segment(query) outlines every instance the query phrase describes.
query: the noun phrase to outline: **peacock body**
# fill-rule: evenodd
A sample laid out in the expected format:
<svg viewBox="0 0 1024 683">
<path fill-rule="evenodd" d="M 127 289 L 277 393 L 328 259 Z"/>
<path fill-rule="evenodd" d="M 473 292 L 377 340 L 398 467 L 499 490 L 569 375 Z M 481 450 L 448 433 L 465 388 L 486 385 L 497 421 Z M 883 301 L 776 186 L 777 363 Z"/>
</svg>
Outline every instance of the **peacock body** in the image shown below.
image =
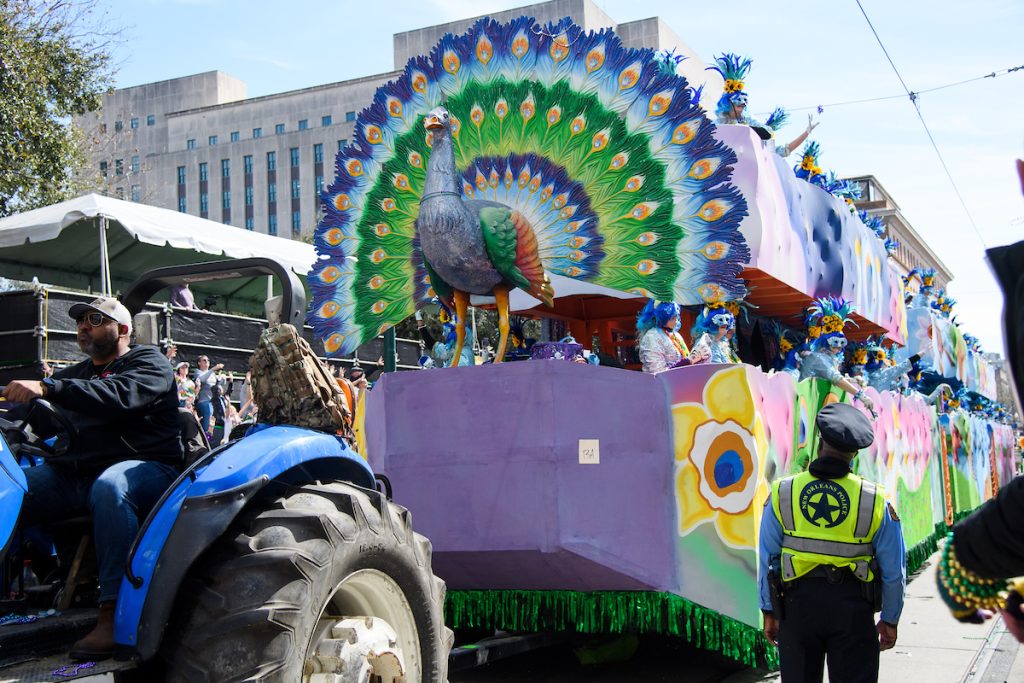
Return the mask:
<svg viewBox="0 0 1024 683">
<path fill-rule="evenodd" d="M 377 90 L 373 103 L 357 117 L 353 143 L 337 154 L 335 180 L 322 194 L 323 216 L 314 238 L 319 257 L 310 275 L 312 302 L 309 318 L 331 355 L 345 354 L 407 317 L 436 296 L 446 300 L 454 293 L 489 294 L 497 287 L 520 287 L 541 301 L 551 298 L 547 278 L 567 277 L 630 293 L 688 304 L 743 297 L 745 290 L 739 275 L 750 253 L 738 229 L 747 207 L 738 190 L 728 183 L 736 154 L 713 137 L 714 126 L 697 103 L 693 89 L 650 49 L 626 49 L 611 30 L 586 33 L 567 19 L 545 27 L 526 17 L 504 24 L 483 18 L 462 36 L 445 35 L 428 56 L 411 59 L 400 77 Z M 423 127 L 428 115 L 441 104 L 450 116 L 447 136 Z"/>
</svg>

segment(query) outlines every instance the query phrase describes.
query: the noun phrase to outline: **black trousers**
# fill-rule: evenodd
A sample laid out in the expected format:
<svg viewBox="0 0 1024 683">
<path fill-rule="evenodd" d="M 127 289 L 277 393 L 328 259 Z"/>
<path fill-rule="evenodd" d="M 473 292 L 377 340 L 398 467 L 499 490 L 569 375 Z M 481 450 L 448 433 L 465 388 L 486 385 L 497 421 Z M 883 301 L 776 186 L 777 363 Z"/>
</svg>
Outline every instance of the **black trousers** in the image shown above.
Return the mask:
<svg viewBox="0 0 1024 683">
<path fill-rule="evenodd" d="M 800 578 L 788 586 L 784 600 L 785 616 L 780 622 L 779 649 L 782 683 L 821 683 L 827 657 L 830 683 L 877 683 L 880 651 L 872 606 L 865 597 L 861 582 L 850 575 L 842 583 L 831 583 L 825 578 Z"/>
</svg>

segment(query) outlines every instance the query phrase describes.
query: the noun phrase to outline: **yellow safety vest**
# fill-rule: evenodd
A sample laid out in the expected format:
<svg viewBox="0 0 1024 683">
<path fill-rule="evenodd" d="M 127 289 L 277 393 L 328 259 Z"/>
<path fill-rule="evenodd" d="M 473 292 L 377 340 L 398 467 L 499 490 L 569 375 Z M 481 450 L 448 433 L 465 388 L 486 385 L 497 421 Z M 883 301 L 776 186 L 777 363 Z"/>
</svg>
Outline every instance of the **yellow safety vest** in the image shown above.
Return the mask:
<svg viewBox="0 0 1024 683">
<path fill-rule="evenodd" d="M 875 578 L 870 563 L 875 554 L 872 542 L 885 514 L 885 496 L 878 486 L 853 474 L 837 479 L 817 478 L 808 471 L 773 482 L 772 508 L 783 529 L 781 572 L 783 581 L 791 581 L 804 575 L 819 565 L 848 567 L 858 579 L 869 583 Z"/>
</svg>

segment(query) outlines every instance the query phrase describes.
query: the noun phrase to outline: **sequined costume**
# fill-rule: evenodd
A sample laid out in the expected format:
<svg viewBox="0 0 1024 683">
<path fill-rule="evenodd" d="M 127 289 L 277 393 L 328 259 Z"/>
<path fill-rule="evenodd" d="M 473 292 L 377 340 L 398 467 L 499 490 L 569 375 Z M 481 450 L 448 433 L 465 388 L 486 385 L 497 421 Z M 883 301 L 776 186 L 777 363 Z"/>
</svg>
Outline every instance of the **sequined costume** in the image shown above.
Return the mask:
<svg viewBox="0 0 1024 683">
<path fill-rule="evenodd" d="M 709 333 L 704 332 L 695 344 L 695 349 L 702 346 L 707 348 L 710 353 L 709 363 L 724 364 L 737 363 L 741 362 L 733 350 L 731 344 L 727 338 L 723 338 L 717 341 Z"/>
<path fill-rule="evenodd" d="M 639 345 L 639 353 L 644 372 L 651 373 L 658 373 L 676 366 L 687 356 L 689 352 L 684 341 L 679 333 L 675 332 L 670 333 L 661 328 L 652 328 L 645 332 L 641 338 Z"/>
<path fill-rule="evenodd" d="M 814 377 L 825 379 L 833 383 L 843 378 L 837 366 L 836 357 L 830 353 L 821 351 L 814 351 L 802 359 L 800 370 L 800 379 L 802 380 Z"/>
</svg>

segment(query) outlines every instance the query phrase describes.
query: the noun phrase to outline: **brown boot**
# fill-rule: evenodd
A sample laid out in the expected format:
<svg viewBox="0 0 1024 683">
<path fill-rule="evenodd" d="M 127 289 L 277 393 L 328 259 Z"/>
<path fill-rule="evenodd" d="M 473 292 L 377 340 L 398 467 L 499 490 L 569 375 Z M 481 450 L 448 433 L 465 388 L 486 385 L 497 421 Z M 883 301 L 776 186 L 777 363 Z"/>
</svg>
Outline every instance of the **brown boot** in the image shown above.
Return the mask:
<svg viewBox="0 0 1024 683">
<path fill-rule="evenodd" d="M 108 658 L 112 655 L 114 647 L 114 623 L 116 602 L 100 603 L 97 623 L 93 630 L 74 644 L 68 656 L 73 660 L 83 660 L 96 661 Z"/>
</svg>

